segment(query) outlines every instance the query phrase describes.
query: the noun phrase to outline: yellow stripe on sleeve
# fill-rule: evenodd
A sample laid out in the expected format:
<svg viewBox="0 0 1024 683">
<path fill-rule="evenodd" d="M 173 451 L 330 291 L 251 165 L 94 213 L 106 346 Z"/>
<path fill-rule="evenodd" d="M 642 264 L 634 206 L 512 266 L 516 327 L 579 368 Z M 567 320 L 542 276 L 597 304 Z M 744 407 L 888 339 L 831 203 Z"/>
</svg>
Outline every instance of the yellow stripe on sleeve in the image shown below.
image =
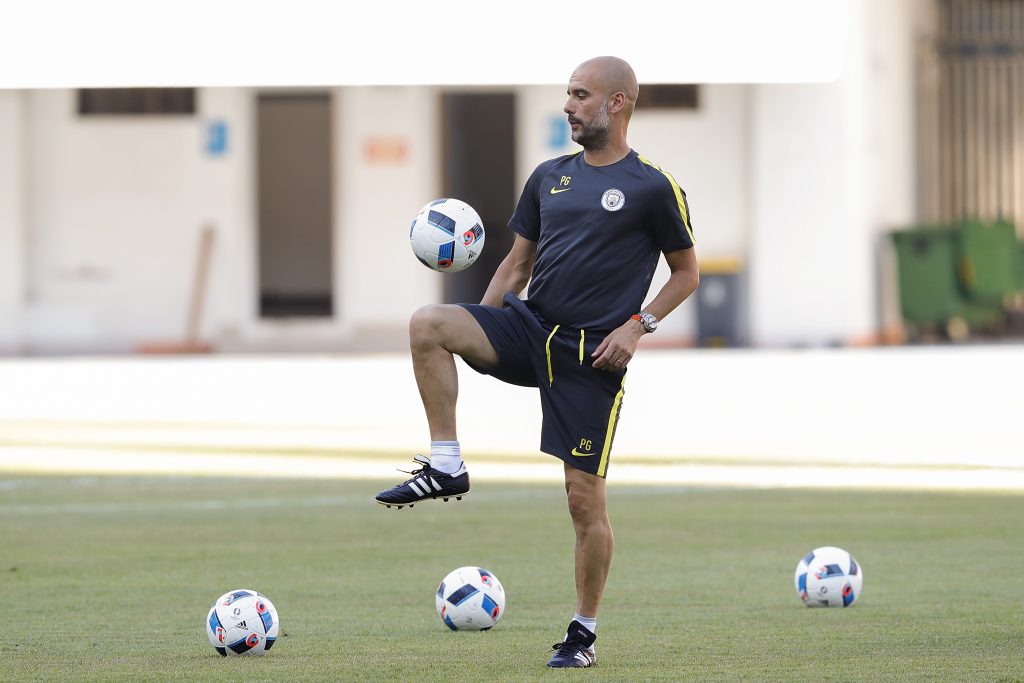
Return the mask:
<svg viewBox="0 0 1024 683">
<path fill-rule="evenodd" d="M 663 170 L 642 155 L 637 155 L 641 162 L 650 166 L 664 175 L 669 182 L 673 190 L 681 217 L 691 243 L 695 244 L 695 240 L 693 234 L 688 212 L 688 208 L 681 189 L 671 174 Z"/>
</svg>

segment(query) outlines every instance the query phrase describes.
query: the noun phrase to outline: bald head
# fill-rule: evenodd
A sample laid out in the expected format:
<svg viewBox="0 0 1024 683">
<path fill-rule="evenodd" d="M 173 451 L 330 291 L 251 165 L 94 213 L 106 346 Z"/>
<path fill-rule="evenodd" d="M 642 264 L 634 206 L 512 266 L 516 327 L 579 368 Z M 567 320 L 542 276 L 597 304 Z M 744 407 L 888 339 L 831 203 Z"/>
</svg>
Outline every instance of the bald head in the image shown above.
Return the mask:
<svg viewBox="0 0 1024 683">
<path fill-rule="evenodd" d="M 623 157 L 631 150 L 626 140 L 628 124 L 638 96 L 638 87 L 635 75 L 628 63 L 618 57 L 603 56 L 590 59 L 579 65 L 572 74 L 566 92 L 568 96 L 564 107 L 571 129 L 571 139 L 584 148 L 585 160 L 596 165 L 615 162 Z"/>
<path fill-rule="evenodd" d="M 635 74 L 631 66 L 623 59 L 612 56 L 600 56 L 588 60 L 579 65 L 572 76 L 575 81 L 577 76 L 587 74 L 607 96 L 621 91 L 625 96 L 627 103 L 627 117 L 632 111 L 637 99 L 639 88 Z"/>
</svg>

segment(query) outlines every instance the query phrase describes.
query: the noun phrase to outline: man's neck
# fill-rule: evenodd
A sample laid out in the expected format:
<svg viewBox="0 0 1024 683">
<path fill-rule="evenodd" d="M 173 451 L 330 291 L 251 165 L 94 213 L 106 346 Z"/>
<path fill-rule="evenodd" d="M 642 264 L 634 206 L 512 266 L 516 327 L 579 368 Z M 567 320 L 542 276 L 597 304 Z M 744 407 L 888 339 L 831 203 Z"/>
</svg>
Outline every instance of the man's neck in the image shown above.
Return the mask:
<svg viewBox="0 0 1024 683">
<path fill-rule="evenodd" d="M 598 150 L 584 149 L 584 161 L 591 166 L 607 166 L 615 163 L 621 160 L 627 156 L 631 150 L 628 144 L 624 140 L 617 144 L 610 144 Z"/>
</svg>

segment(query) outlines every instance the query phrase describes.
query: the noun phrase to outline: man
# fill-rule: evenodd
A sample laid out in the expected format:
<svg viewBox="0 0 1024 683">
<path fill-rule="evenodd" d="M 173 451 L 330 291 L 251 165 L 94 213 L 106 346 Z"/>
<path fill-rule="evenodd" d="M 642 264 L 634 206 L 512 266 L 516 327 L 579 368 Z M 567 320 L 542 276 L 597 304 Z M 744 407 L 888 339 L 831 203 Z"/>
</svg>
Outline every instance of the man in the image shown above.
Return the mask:
<svg viewBox="0 0 1024 683">
<path fill-rule="evenodd" d="M 576 612 L 548 667 L 590 667 L 595 661 L 596 617 L 611 563 L 613 536 L 607 513 L 605 477 L 622 398 L 626 368 L 643 334 L 654 332 L 658 323 L 697 288 L 698 274 L 687 202 L 673 178 L 628 147 L 626 131 L 639 91 L 633 69 L 620 58 L 604 56 L 585 61 L 571 74 L 565 107 L 574 140 L 584 151 L 543 162 L 530 176 L 509 225 L 517 235 L 508 255 L 498 267 L 479 305 L 431 305 L 416 311 L 410 322 L 410 338 L 414 369 L 432 440 L 430 458 L 415 456 L 421 466 L 408 481 L 378 494 L 380 504 L 402 507 L 427 499 L 460 497 L 470 489 L 456 434 L 457 354 L 476 370 L 506 382 L 540 388 L 543 417 L 541 450 L 563 460 L 568 507 L 575 529 Z M 642 310 L 659 258 L 662 253 L 672 273 L 654 299 Z M 528 299 L 516 296 L 529 282 Z"/>
</svg>

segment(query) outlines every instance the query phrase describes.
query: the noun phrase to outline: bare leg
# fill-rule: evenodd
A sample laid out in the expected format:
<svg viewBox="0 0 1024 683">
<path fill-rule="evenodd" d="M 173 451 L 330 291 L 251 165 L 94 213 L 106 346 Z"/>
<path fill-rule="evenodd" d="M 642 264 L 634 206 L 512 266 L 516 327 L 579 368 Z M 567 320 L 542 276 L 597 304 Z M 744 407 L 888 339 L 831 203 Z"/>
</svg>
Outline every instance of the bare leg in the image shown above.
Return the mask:
<svg viewBox="0 0 1024 683">
<path fill-rule="evenodd" d="M 456 404 L 458 393 L 458 378 L 454 355 L 459 355 L 481 367 L 493 367 L 498 361 L 497 354 L 480 326 L 469 312 L 457 305 L 430 305 L 416 311 L 410 320 L 410 344 L 416 381 L 427 418 L 431 440 L 456 440 Z"/>
<path fill-rule="evenodd" d="M 566 464 L 564 468 L 569 511 L 573 521 L 576 536 L 575 557 L 575 576 L 578 602 L 576 613 L 588 617 L 596 617 L 610 568 L 613 551 L 613 533 L 607 513 L 606 480 L 574 468 Z"/>
</svg>

